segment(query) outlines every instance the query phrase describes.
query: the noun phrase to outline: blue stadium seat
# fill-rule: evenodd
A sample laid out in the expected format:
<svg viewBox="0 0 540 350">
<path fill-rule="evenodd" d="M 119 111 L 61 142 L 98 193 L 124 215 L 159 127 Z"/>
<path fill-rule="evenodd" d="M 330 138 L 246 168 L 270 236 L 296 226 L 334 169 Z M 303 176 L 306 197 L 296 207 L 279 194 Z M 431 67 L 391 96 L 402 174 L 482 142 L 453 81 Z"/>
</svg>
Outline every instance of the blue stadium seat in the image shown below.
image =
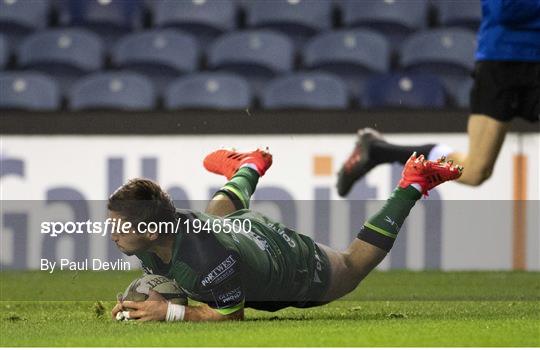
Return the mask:
<svg viewBox="0 0 540 350">
<path fill-rule="evenodd" d="M 80 29 L 54 29 L 33 34 L 23 41 L 19 50 L 18 59 L 18 63 L 21 68 L 41 71 L 55 77 L 60 84 L 63 91 L 67 89 L 75 79 L 85 74 L 101 69 L 103 65 L 104 54 L 104 50 L 102 42 L 96 34 Z"/>
<path fill-rule="evenodd" d="M 231 0 L 163 0 L 154 5 L 154 25 L 160 27 L 173 27 L 181 29 L 194 35 L 198 38 L 200 46 L 204 47 L 215 38 L 225 32 L 236 29 L 237 11 L 236 4 Z"/>
<path fill-rule="evenodd" d="M 59 7 L 59 21 L 62 25 L 71 26 L 83 27 L 92 31 L 100 35 L 104 40 L 107 46 L 112 46 L 119 37 L 128 33 L 133 30 L 141 27 L 142 23 L 142 15 L 143 5 L 142 0 L 63 0 Z"/>
<path fill-rule="evenodd" d="M 392 47 L 398 47 L 404 38 L 411 33 L 415 31 L 426 27 L 429 7 L 426 0 L 343 0 L 342 6 L 343 22 L 346 27 L 368 27 L 379 31 L 385 35 L 391 41 Z"/>
<path fill-rule="evenodd" d="M 365 92 L 361 99 L 361 105 L 366 108 L 444 108 L 446 100 L 444 87 L 437 77 L 426 75 L 398 74 L 387 74 L 371 78 L 367 81 Z"/>
<path fill-rule="evenodd" d="M 476 32 L 478 30 L 481 20 L 482 15 L 481 6 L 481 0 L 432 0 L 437 10 L 440 24 L 447 27 L 452 26 L 457 26 L 467 28 Z"/>
<path fill-rule="evenodd" d="M 116 67 L 144 74 L 151 78 L 156 88 L 161 91 L 174 79 L 181 74 L 189 73 L 197 70 L 199 57 L 199 52 L 196 40 L 191 35 L 183 33 L 174 29 L 157 29 L 144 32 L 134 33 L 121 39 L 114 48 L 112 54 L 112 62 Z"/>
<path fill-rule="evenodd" d="M 61 97 L 59 89 L 55 81 L 49 77 L 40 73 L 13 71 L 7 71 L 5 72 L 0 72 L 0 105 L 0 109 L 35 110 L 41 110 L 46 111 L 60 109 Z"/>
<path fill-rule="evenodd" d="M 246 21 L 248 27 L 273 29 L 281 32 L 289 36 L 293 41 L 297 48 L 301 48 L 306 40 L 320 31 L 329 29 L 332 24 L 332 4 L 331 0 L 299 0 L 295 1 L 287 0 L 276 0 L 272 1 L 256 1 L 246 7 Z"/>
<path fill-rule="evenodd" d="M 41 0 L 39 1 L 17 0 L 2 0 L 0 3 L 0 33 L 5 35 L 11 48 L 16 49 L 18 45 L 25 36 L 36 30 L 42 29 L 46 27 L 48 22 L 49 6 L 49 2 Z"/>
<path fill-rule="evenodd" d="M 269 83 L 262 94 L 261 103 L 263 108 L 270 109 L 331 109 L 344 109 L 348 107 L 348 96 L 346 84 L 338 77 L 328 73 L 309 72 L 305 73 L 297 73 L 283 76 L 275 79 Z"/>
<path fill-rule="evenodd" d="M 413 34 L 410 38 L 405 41 L 400 52 L 400 66 L 404 68 L 407 72 L 422 73 L 427 73 L 437 75 L 442 79 L 448 91 L 455 91 L 464 81 L 468 79 L 474 68 L 476 44 L 476 35 L 471 31 L 459 28 L 447 28 L 430 30 Z"/>
<path fill-rule="evenodd" d="M 374 73 L 383 73 L 388 72 L 390 65 L 390 48 L 388 42 L 382 34 L 367 30 L 358 29 L 356 30 L 343 30 L 323 33 L 315 37 L 308 43 L 303 51 L 304 65 L 305 68 L 320 70 L 332 73 L 337 75 L 347 83 L 350 91 L 353 96 L 358 96 L 362 93 L 365 80 Z"/>
<path fill-rule="evenodd" d="M 179 78 L 171 83 L 164 96 L 165 106 L 168 109 L 182 109 L 193 108 L 216 109 L 244 109 L 249 107 L 251 103 L 252 97 L 251 91 L 248 83 L 242 78 L 233 74 L 223 73 L 216 73 L 206 72 L 187 76 Z"/>
<path fill-rule="evenodd" d="M 9 60 L 10 52 L 7 41 L 4 36 L 0 34 L 0 70 L 4 69 L 4 68 L 7 64 Z"/>
<path fill-rule="evenodd" d="M 253 31 L 235 32 L 224 35 L 217 39 L 211 46 L 208 51 L 208 64 L 211 69 L 232 72 L 241 75 L 247 79 L 256 91 L 260 91 L 266 82 L 281 73 L 290 71 L 293 67 L 294 53 L 293 44 L 285 35 L 266 30 L 251 30 Z"/>
<path fill-rule="evenodd" d="M 107 72 L 105 73 L 96 73 L 83 78 L 76 82 L 69 93 L 69 107 L 73 110 L 103 109 L 126 110 L 150 110 L 155 107 L 156 99 L 156 95 L 151 82 L 145 77 L 136 73 L 122 72 Z"/>
</svg>

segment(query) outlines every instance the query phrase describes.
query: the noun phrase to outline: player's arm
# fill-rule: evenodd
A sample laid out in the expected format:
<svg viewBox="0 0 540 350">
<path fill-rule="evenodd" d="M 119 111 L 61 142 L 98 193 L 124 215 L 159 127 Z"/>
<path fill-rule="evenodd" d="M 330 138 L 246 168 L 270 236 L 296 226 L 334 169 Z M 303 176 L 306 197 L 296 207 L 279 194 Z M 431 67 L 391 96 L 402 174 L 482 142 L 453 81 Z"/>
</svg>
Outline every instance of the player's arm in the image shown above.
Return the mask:
<svg viewBox="0 0 540 350">
<path fill-rule="evenodd" d="M 122 293 L 118 293 L 116 296 L 116 303 L 112 309 L 111 312 L 112 319 L 115 320 L 116 318 L 116 314 L 124 310 L 122 303 Z M 140 256 L 138 256 L 139 260 L 140 265 L 141 263 L 141 268 L 143 272 L 143 276 L 146 275 L 151 275 L 152 273 L 152 269 L 145 264 L 143 260 Z"/>
<path fill-rule="evenodd" d="M 119 302 L 119 306 L 116 313 L 122 310 L 130 310 L 127 318 L 139 321 L 191 321 L 193 322 L 239 320 L 243 320 L 244 316 L 244 307 L 243 302 L 237 305 L 224 308 L 216 309 L 204 304 L 193 306 L 171 304 L 157 292 L 150 290 L 149 298 L 145 301 L 138 302 L 130 301 Z M 113 309 L 113 318 L 116 315 Z"/>
<path fill-rule="evenodd" d="M 192 306 L 186 306 L 184 321 L 216 321 L 239 320 L 244 320 L 244 310 L 243 303 L 236 308 L 232 308 L 223 313 L 223 310 L 215 309 L 203 304 L 204 305 Z"/>
<path fill-rule="evenodd" d="M 124 311 L 122 303 L 122 293 L 118 293 L 117 296 L 116 303 L 111 312 L 112 319 L 115 320 L 118 313 L 122 311 Z M 143 273 L 143 276 L 148 274 L 152 274 L 152 270 L 147 266 L 145 265 L 144 261 L 140 258 L 139 259 Z"/>
<path fill-rule="evenodd" d="M 197 270 L 201 271 L 202 277 L 194 292 L 196 297 L 194 299 L 204 304 L 191 306 L 171 304 L 157 292 L 150 290 L 148 300 L 139 302 L 131 301 L 121 302 L 117 310 L 129 310 L 128 318 L 143 321 L 157 320 L 162 321 L 219 321 L 243 319 L 245 295 L 240 274 L 240 258 L 236 252 L 227 249 L 212 236 L 206 236 L 206 239 L 202 240 L 202 235 L 188 235 L 183 242 L 186 246 L 180 248 L 186 262 L 193 266 L 197 266 Z M 216 272 L 218 268 L 222 275 L 218 278 Z"/>
</svg>

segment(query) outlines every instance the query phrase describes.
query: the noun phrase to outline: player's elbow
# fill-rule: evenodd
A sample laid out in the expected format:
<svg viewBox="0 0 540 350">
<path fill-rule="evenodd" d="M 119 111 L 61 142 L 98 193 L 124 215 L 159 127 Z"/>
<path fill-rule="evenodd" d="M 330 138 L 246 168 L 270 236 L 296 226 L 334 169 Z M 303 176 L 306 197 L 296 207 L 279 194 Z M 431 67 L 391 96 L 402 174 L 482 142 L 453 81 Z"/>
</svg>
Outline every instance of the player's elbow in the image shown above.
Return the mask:
<svg viewBox="0 0 540 350">
<path fill-rule="evenodd" d="M 242 309 L 236 311 L 230 314 L 224 315 L 211 308 L 206 305 L 199 305 L 201 306 L 188 307 L 186 310 L 185 321 L 202 322 L 208 322 L 240 320 L 244 320 L 244 310 Z"/>
<path fill-rule="evenodd" d="M 224 320 L 228 320 L 235 321 L 233 320 L 239 321 L 244 320 L 244 309 L 242 309 L 228 315 L 226 315 Z"/>
<path fill-rule="evenodd" d="M 208 307 L 208 308 L 212 314 L 212 315 L 209 320 L 216 321 L 235 321 L 243 320 L 244 318 L 244 309 L 243 307 L 231 313 L 225 314 L 223 314 L 212 308 Z"/>
</svg>

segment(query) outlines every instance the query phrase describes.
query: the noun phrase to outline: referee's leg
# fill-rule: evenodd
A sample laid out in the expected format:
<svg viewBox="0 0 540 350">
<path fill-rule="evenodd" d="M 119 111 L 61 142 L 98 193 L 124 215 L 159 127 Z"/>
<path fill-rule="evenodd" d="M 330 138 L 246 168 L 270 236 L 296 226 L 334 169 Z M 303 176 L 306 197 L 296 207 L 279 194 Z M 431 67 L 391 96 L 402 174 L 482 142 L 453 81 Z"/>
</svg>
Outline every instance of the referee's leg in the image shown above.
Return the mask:
<svg viewBox="0 0 540 350">
<path fill-rule="evenodd" d="M 491 176 L 502 145 L 509 127 L 509 122 L 503 122 L 485 115 L 473 114 L 469 117 L 468 126 L 469 144 L 468 153 L 460 153 L 456 152 L 449 155 L 448 158 L 454 160 L 455 162 L 464 166 L 464 170 L 462 175 L 457 181 L 461 183 L 473 186 L 479 186 Z"/>
</svg>

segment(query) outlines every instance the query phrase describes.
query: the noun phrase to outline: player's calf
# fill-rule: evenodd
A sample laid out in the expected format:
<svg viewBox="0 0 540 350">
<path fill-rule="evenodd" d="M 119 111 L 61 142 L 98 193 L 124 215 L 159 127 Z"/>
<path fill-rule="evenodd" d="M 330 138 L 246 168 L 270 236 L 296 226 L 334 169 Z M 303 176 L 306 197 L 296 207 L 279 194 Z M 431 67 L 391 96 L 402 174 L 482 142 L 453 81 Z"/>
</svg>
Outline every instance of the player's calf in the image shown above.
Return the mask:
<svg viewBox="0 0 540 350">
<path fill-rule="evenodd" d="M 460 166 L 455 166 L 451 160 L 447 162 L 444 157 L 435 162 L 425 160 L 423 155 L 417 157 L 415 152 L 406 163 L 402 173 L 402 178 L 383 208 L 375 215 L 366 221 L 359 234 L 358 238 L 384 250 L 388 252 L 392 247 L 399 231 L 410 211 L 417 201 L 421 198 L 422 194 L 427 196 L 429 190 L 447 181 L 454 180 L 461 176 L 463 168 Z"/>
</svg>

